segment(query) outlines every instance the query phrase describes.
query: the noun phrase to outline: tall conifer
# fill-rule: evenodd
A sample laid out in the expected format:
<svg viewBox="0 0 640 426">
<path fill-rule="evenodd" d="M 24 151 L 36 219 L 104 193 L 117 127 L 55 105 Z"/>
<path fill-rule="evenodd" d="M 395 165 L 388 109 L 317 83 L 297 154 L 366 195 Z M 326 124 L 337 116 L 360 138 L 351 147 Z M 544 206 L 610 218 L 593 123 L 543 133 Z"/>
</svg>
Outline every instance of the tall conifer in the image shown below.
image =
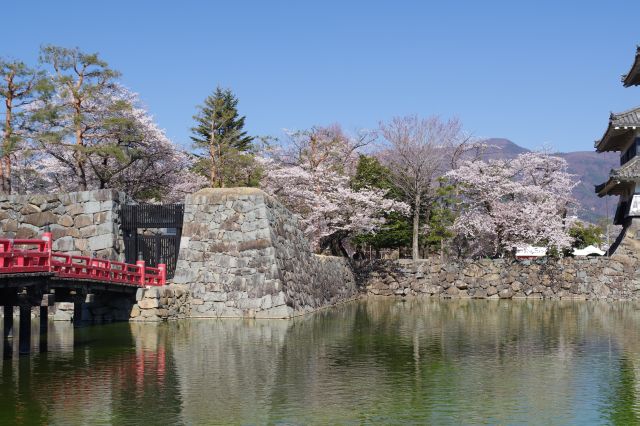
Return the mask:
<svg viewBox="0 0 640 426">
<path fill-rule="evenodd" d="M 234 157 L 250 150 L 253 137 L 248 136 L 244 129 L 245 117 L 239 115 L 237 108 L 238 100 L 231 90 L 218 87 L 213 94 L 207 97 L 195 116 L 196 126 L 191 129 L 193 134 L 191 138 L 194 143 L 194 147 L 202 153 L 200 169 L 207 172 L 212 187 L 225 187 L 225 165 Z"/>
</svg>

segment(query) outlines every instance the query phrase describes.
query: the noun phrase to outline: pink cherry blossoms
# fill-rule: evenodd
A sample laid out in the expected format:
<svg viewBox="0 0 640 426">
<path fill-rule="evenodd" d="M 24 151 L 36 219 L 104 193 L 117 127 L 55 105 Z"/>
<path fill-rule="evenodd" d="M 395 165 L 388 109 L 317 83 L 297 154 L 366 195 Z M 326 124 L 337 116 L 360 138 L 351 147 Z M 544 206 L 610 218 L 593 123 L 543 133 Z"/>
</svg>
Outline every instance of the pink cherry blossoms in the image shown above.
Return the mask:
<svg viewBox="0 0 640 426">
<path fill-rule="evenodd" d="M 261 187 L 298 215 L 304 230 L 315 250 L 331 247 L 336 242 L 343 251 L 342 244 L 347 237 L 354 234 L 372 232 L 385 222 L 385 214 L 394 211 L 408 212 L 408 208 L 406 204 L 385 198 L 387 190 L 364 188 L 357 191 L 349 187 L 357 159 L 356 149 L 364 139 L 353 139 L 346 136 L 337 127 L 313 129 L 309 132 L 295 133 L 292 137 L 292 149 L 285 153 L 281 152 L 273 153 L 270 158 L 259 158 L 264 171 Z"/>
<path fill-rule="evenodd" d="M 472 253 L 476 255 L 501 255 L 513 249 L 531 245 L 560 249 L 569 247 L 574 239 L 567 232 L 576 219 L 569 214 L 576 201 L 571 197 L 571 192 L 578 182 L 567 171 L 567 164 L 564 159 L 540 152 L 523 153 L 513 160 L 467 161 L 445 175 L 459 186 L 463 201 L 463 210 L 454 223 L 454 231 L 468 242 Z"/>
</svg>

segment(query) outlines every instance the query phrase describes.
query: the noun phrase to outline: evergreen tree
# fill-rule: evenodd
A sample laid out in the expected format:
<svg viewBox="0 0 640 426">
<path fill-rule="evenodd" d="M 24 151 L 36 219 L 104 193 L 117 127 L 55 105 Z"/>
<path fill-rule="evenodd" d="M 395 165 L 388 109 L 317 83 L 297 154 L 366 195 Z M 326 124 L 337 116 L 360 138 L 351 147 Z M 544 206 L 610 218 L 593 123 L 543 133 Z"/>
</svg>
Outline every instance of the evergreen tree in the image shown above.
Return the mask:
<svg viewBox="0 0 640 426">
<path fill-rule="evenodd" d="M 406 247 L 410 246 L 412 234 L 411 224 L 409 218 L 398 212 L 392 212 L 386 215 L 386 221 L 375 233 L 363 234 L 358 236 L 353 240 L 358 244 L 365 244 L 370 246 L 377 251 L 383 248 L 391 248 Z M 389 178 L 390 171 L 384 166 L 380 162 L 376 157 L 364 155 L 360 155 L 357 165 L 355 174 L 351 183 L 353 189 L 358 190 L 368 187 L 387 190 L 386 198 L 397 200 L 401 200 L 401 194 L 397 187 L 395 187 Z"/>
<path fill-rule="evenodd" d="M 228 183 L 234 184 L 237 179 L 233 176 L 234 170 L 230 170 L 228 164 L 245 162 L 252 157 L 250 153 L 253 137 L 248 136 L 244 130 L 245 116 L 239 116 L 237 109 L 238 100 L 231 90 L 218 87 L 214 93 L 206 98 L 203 105 L 199 106 L 199 111 L 194 117 L 197 125 L 191 129 L 193 134 L 192 139 L 195 149 L 200 151 L 201 158 L 197 167 L 198 171 L 208 176 L 212 187 L 223 187 Z"/>
<path fill-rule="evenodd" d="M 124 115 L 132 108 L 127 99 L 120 99 L 120 87 L 117 81 L 120 73 L 110 68 L 107 63 L 96 54 L 87 54 L 76 48 L 67 48 L 48 45 L 41 48 L 41 62 L 51 67 L 53 72 L 50 79 L 50 87 L 40 94 L 40 108 L 33 112 L 33 124 L 37 127 L 35 137 L 43 151 L 55 158 L 76 179 L 78 189 L 83 191 L 90 188 L 93 175 L 98 172 L 95 165 L 107 162 L 109 158 L 119 159 L 126 156 L 127 144 L 114 142 L 123 138 L 132 121 Z"/>
<path fill-rule="evenodd" d="M 458 202 L 457 195 L 457 188 L 453 185 L 448 183 L 442 178 L 439 179 L 440 186 L 436 192 L 436 198 L 430 211 L 430 215 L 428 219 L 428 229 L 425 238 L 425 242 L 429 251 L 439 251 L 442 257 L 445 251 L 445 242 L 453 238 L 455 234 L 452 229 L 454 223 L 457 216 L 455 207 Z"/>
<path fill-rule="evenodd" d="M 601 226 L 581 222 L 577 222 L 569 229 L 569 235 L 575 239 L 572 245 L 572 248 L 582 249 L 590 245 L 599 246 L 602 244 L 602 237 L 604 232 Z"/>
<path fill-rule="evenodd" d="M 25 108 L 34 101 L 34 94 L 42 83 L 42 74 L 20 61 L 5 61 L 0 58 L 0 97 L 4 104 L 4 119 L 0 126 L 2 133 L 2 139 L 0 147 L 0 187 L 3 193 L 12 193 L 12 155 L 20 149 L 25 138 L 23 132 L 27 114 Z"/>
</svg>

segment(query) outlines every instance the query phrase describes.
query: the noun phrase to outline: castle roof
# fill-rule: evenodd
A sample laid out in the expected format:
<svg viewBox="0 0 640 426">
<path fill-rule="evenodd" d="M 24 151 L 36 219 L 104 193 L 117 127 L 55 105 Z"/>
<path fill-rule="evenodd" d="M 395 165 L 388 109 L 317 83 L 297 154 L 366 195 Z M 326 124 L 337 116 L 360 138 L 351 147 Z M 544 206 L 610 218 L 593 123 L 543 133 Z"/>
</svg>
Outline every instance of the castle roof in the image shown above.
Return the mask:
<svg viewBox="0 0 640 426">
<path fill-rule="evenodd" d="M 622 76 L 622 81 L 624 86 L 627 87 L 640 85 L 640 46 L 637 46 L 635 58 L 633 65 L 628 73 Z"/>
<path fill-rule="evenodd" d="M 640 106 L 620 113 L 610 113 L 609 124 L 602 138 L 594 143 L 595 147 L 598 152 L 609 151 L 618 151 L 622 150 L 629 140 L 630 135 L 634 133 L 637 128 L 640 128 Z"/>
<path fill-rule="evenodd" d="M 598 196 L 602 197 L 606 195 L 622 195 L 630 186 L 634 184 L 636 180 L 640 180 L 640 155 L 632 159 L 619 168 L 611 170 L 609 178 L 606 182 L 595 186 L 595 191 Z"/>
</svg>

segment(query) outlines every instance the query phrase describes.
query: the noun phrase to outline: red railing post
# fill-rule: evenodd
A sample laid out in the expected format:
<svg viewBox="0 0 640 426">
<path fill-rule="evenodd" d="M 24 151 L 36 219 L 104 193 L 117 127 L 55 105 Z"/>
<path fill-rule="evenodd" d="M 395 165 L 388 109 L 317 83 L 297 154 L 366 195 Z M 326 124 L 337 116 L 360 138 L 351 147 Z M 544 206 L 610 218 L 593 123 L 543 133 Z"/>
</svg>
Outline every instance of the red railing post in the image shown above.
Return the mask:
<svg viewBox="0 0 640 426">
<path fill-rule="evenodd" d="M 51 261 L 52 253 L 52 244 L 53 240 L 52 238 L 52 234 L 48 225 L 44 228 L 43 238 L 42 236 L 42 238 L 45 242 L 45 251 L 46 251 L 48 255 L 46 259 L 46 265 L 51 271 L 51 267 L 52 263 Z"/>
<path fill-rule="evenodd" d="M 158 265 L 159 273 L 160 271 L 159 282 L 160 280 L 159 284 L 163 287 L 166 283 L 166 264 L 162 263 L 159 263 Z"/>
<path fill-rule="evenodd" d="M 138 267 L 140 275 L 140 284 L 141 286 L 145 286 L 146 282 L 145 277 L 145 262 L 141 253 L 138 254 L 138 259 L 136 262 L 136 266 Z"/>
</svg>

